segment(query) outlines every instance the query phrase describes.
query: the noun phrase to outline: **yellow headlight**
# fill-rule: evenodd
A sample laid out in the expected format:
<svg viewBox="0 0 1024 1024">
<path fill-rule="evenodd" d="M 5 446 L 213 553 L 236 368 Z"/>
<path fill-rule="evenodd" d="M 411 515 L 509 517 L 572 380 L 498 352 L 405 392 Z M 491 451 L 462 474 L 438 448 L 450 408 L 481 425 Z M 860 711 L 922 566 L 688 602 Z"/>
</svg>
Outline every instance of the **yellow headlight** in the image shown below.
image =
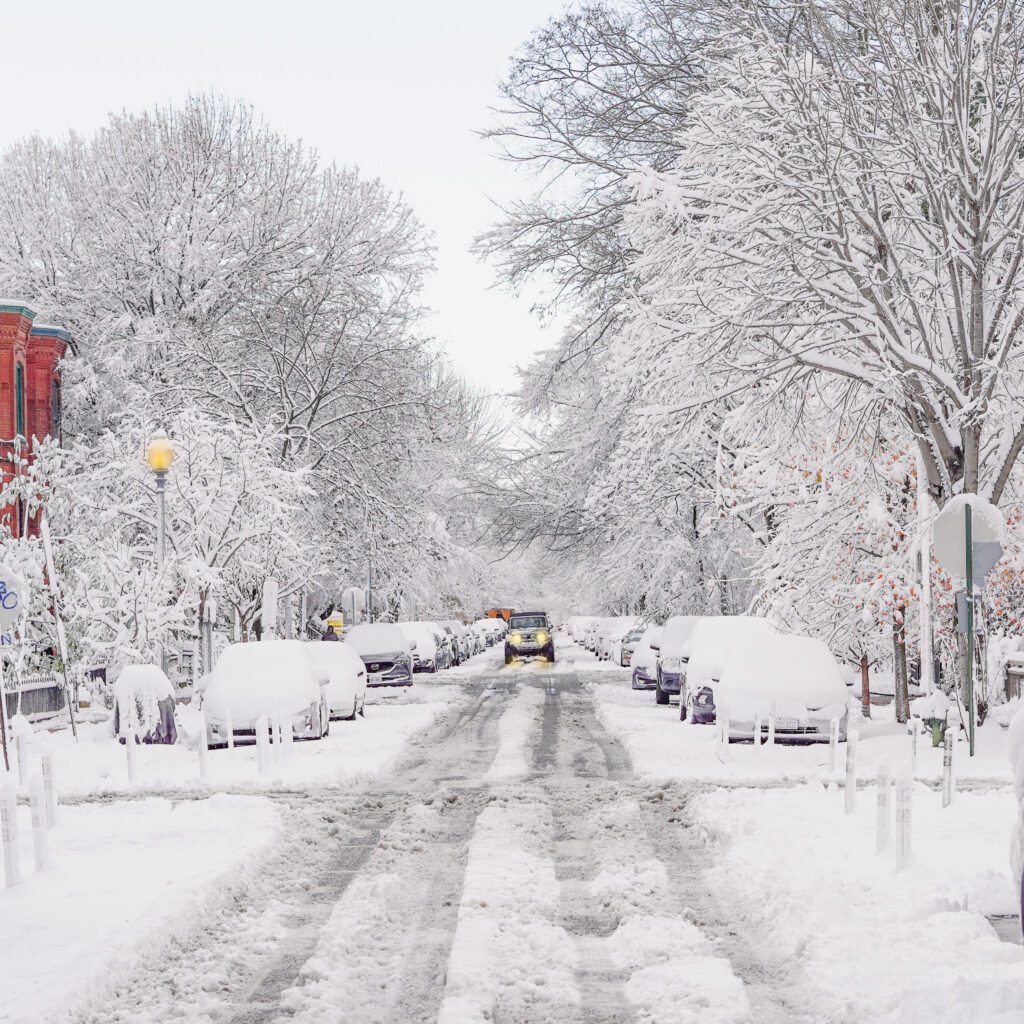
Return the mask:
<svg viewBox="0 0 1024 1024">
<path fill-rule="evenodd" d="M 539 643 L 544 643 L 548 638 L 547 634 L 542 631 L 537 633 L 536 638 Z"/>
<path fill-rule="evenodd" d="M 522 635 L 519 633 L 512 633 L 510 639 L 511 643 L 516 645 L 522 642 Z"/>
</svg>

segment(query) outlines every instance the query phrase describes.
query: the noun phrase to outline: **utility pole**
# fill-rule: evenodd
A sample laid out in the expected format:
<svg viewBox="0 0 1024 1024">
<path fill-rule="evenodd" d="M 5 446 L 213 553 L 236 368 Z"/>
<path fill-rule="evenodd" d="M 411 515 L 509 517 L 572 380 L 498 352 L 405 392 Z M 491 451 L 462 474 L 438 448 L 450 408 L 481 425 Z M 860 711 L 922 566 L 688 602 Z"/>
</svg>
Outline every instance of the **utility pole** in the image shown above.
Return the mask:
<svg viewBox="0 0 1024 1024">
<path fill-rule="evenodd" d="M 923 461 L 919 458 L 917 479 L 918 491 L 918 507 L 921 571 L 920 630 L 919 652 L 920 660 L 919 683 L 925 694 L 931 694 L 934 689 L 934 662 L 931 611 L 931 584 L 930 573 L 931 551 L 931 530 L 928 524 L 930 501 Z"/>
<path fill-rule="evenodd" d="M 973 530 L 971 505 L 967 503 L 965 510 L 966 603 L 967 621 L 967 666 L 966 670 L 969 723 L 969 753 L 972 758 L 975 753 L 975 734 L 976 712 L 974 680 L 974 619 L 973 596 Z"/>
<path fill-rule="evenodd" d="M 367 622 L 373 623 L 373 583 L 372 560 L 372 555 L 368 563 L 368 581 L 367 604 Z"/>
</svg>

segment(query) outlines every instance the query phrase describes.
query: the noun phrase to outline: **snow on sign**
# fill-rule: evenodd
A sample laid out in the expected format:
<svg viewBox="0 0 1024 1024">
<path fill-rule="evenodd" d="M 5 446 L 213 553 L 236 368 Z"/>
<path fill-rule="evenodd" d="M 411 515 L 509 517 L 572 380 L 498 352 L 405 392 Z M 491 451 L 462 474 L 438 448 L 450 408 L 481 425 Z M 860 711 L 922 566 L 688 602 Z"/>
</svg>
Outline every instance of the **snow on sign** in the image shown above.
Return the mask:
<svg viewBox="0 0 1024 1024">
<path fill-rule="evenodd" d="M 25 591 L 25 583 L 21 577 L 6 567 L 0 565 L 0 630 L 5 632 L 17 622 L 23 612 L 23 595 Z"/>
<path fill-rule="evenodd" d="M 983 585 L 984 576 L 1003 558 L 1002 534 L 1003 516 L 996 506 L 975 495 L 961 495 L 952 499 L 937 517 L 933 526 L 933 549 L 935 557 L 950 574 L 961 579 L 966 579 L 966 507 L 971 507 L 972 556 L 972 573 L 974 585 Z"/>
</svg>

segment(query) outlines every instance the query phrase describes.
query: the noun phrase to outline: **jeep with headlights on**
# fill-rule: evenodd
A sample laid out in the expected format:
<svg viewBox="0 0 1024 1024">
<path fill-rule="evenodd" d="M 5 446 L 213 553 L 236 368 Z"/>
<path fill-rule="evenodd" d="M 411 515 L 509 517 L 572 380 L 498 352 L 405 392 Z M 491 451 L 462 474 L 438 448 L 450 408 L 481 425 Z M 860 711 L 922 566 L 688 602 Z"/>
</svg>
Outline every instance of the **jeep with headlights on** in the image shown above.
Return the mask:
<svg viewBox="0 0 1024 1024">
<path fill-rule="evenodd" d="M 518 658 L 544 658 L 551 662 L 555 662 L 554 642 L 552 630 L 546 612 L 513 612 L 509 618 L 508 629 L 505 638 L 505 663 L 509 664 Z"/>
</svg>

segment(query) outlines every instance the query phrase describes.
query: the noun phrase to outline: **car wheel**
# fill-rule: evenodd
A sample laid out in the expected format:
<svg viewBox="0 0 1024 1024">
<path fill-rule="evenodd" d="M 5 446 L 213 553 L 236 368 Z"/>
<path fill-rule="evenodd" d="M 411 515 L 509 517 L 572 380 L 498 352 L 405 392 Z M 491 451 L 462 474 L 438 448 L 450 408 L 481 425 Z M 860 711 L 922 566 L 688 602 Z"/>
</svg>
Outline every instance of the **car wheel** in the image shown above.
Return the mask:
<svg viewBox="0 0 1024 1024">
<path fill-rule="evenodd" d="M 359 705 L 359 715 L 365 718 L 365 695 Z"/>
<path fill-rule="evenodd" d="M 662 690 L 661 683 L 660 674 L 656 682 L 655 695 L 655 700 L 657 705 L 667 705 L 669 702 L 669 695 Z"/>
<path fill-rule="evenodd" d="M 680 695 L 680 721 L 685 721 L 687 720 L 689 704 L 688 699 L 685 699 L 682 693 Z"/>
<path fill-rule="evenodd" d="M 505 664 L 507 665 L 511 664 L 514 659 L 510 653 L 506 651 L 505 654 Z"/>
</svg>

